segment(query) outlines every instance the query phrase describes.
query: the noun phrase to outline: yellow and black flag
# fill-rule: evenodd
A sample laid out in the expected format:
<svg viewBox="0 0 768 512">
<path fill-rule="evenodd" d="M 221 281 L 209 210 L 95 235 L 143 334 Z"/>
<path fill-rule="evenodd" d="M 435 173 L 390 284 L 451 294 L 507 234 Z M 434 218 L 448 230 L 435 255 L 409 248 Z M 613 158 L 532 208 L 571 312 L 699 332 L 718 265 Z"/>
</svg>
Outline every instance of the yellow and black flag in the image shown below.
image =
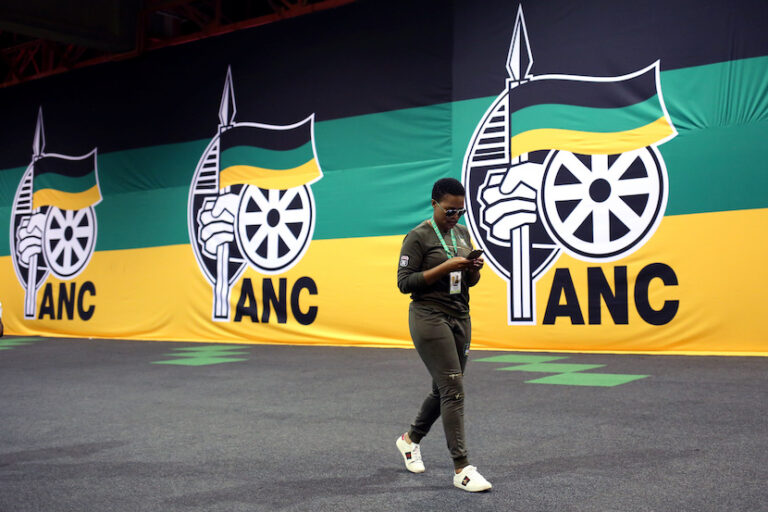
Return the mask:
<svg viewBox="0 0 768 512">
<path fill-rule="evenodd" d="M 512 89 L 509 96 L 511 154 L 513 158 L 522 154 L 538 150 L 558 149 L 583 154 L 617 154 L 660 143 L 677 134 L 665 108 L 659 85 L 659 63 L 657 62 L 641 70 L 621 77 L 600 78 L 563 75 L 541 75 Z"/>
<path fill-rule="evenodd" d="M 96 158 L 96 149 L 81 157 L 73 157 L 55 154 L 47 154 L 33 162 L 33 208 L 38 208 L 44 206 L 54 206 L 64 210 L 77 210 L 98 204 L 102 199 L 97 177 Z"/>
<path fill-rule="evenodd" d="M 312 137 L 313 115 L 295 125 L 277 126 L 257 124 L 240 124 L 223 132 L 220 138 L 220 165 L 219 188 L 240 184 L 254 185 L 263 189 L 287 189 L 312 183 L 323 176 L 315 154 Z"/>
</svg>

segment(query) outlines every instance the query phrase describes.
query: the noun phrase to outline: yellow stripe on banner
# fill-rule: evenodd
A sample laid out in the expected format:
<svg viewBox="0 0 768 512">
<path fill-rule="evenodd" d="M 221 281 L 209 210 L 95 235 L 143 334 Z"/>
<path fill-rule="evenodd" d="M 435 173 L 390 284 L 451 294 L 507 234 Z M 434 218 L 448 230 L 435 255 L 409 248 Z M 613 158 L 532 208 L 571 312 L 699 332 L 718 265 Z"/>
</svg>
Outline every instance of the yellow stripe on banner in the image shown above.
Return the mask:
<svg viewBox="0 0 768 512">
<path fill-rule="evenodd" d="M 237 165 L 228 167 L 222 170 L 219 177 L 219 188 L 240 184 L 253 185 L 263 189 L 288 189 L 307 184 L 317 179 L 322 175 L 316 160 L 314 159 L 296 168 L 284 170 L 277 170 L 245 165 Z"/>
<path fill-rule="evenodd" d="M 665 117 L 661 117 L 655 121 L 639 128 L 625 131 L 604 133 L 594 132 L 587 132 L 559 129 L 538 129 L 526 131 L 511 138 L 511 154 L 513 158 L 532 151 L 551 149 L 564 150 L 581 154 L 615 154 L 637 149 L 651 145 L 673 134 L 674 130 Z"/>
<path fill-rule="evenodd" d="M 537 324 L 532 326 L 508 326 L 505 317 L 507 281 L 487 272 L 472 294 L 473 339 L 484 348 L 493 348 L 554 351 L 655 353 L 699 355 L 737 355 L 768 356 L 768 318 L 764 311 L 768 273 L 763 248 L 768 246 L 768 208 L 664 217 L 655 233 L 644 246 L 625 258 L 608 263 L 583 262 L 563 253 L 535 284 Z M 599 305 L 601 321 L 598 325 L 589 325 L 590 293 L 589 268 L 599 267 L 611 287 L 615 291 L 614 275 L 617 267 L 625 267 L 628 281 L 627 298 L 628 324 L 616 324 L 602 298 Z M 678 301 L 678 311 L 670 322 L 663 325 L 651 325 L 639 315 L 636 292 L 637 277 L 644 268 L 658 262 L 671 268 L 679 283 L 675 286 L 665 286 L 661 279 L 653 278 L 649 284 L 647 298 L 652 309 L 661 310 L 666 301 Z M 555 289 L 554 278 L 556 269 L 567 270 L 576 293 L 576 305 L 585 324 L 575 326 L 568 317 L 558 316 L 552 326 L 543 323 L 548 303 Z M 568 301 L 562 293 L 552 300 L 563 305 Z"/>
<path fill-rule="evenodd" d="M 224 322 L 212 322 L 213 286 L 204 277 L 189 245 L 96 252 L 81 275 L 63 282 L 50 275 L 36 293 L 37 316 L 35 320 L 24 320 L 25 289 L 16 277 L 11 256 L 0 257 L 0 297 L 6 334 L 219 342 L 398 347 L 412 347 L 408 327 L 409 297 L 398 292 L 396 279 L 402 235 L 313 241 L 301 261 L 287 273 L 269 276 L 248 267 L 230 289 L 231 320 Z M 768 356 L 768 316 L 764 311 L 768 266 L 764 262 L 764 247 L 768 246 L 768 208 L 665 217 L 650 241 L 626 258 L 608 263 L 583 262 L 562 254 L 535 284 L 537 325 L 508 326 L 508 283 L 486 264 L 480 282 L 471 291 L 473 349 Z M 612 291 L 619 294 L 615 284 L 616 269 L 627 274 L 626 302 L 613 308 L 628 308 L 627 323 L 616 323 L 599 293 L 590 294 L 589 269 L 597 267 Z M 638 299 L 655 311 L 671 300 L 679 304 L 675 315 L 668 323 L 653 326 L 638 311 Z M 638 287 L 638 275 L 651 264 L 662 264 L 671 268 L 679 284 L 670 287 L 657 277 Z M 563 304 L 572 299 L 571 311 L 578 311 L 585 322 L 576 326 L 568 315 L 559 314 L 550 325 L 543 322 L 549 304 Z M 575 297 L 568 298 L 553 282 L 557 270 L 568 275 Z M 306 326 L 296 319 L 315 309 L 316 317 Z M 593 317 L 598 309 L 602 321 L 590 325 L 590 310 Z M 87 321 L 79 317 L 80 312 L 93 312 Z M 317 294 L 310 293 L 307 282 L 317 287 Z"/>
<path fill-rule="evenodd" d="M 48 188 L 36 191 L 33 195 L 33 208 L 38 208 L 44 206 L 54 206 L 61 209 L 72 210 L 79 210 L 94 205 L 100 201 L 101 197 L 98 185 L 94 186 L 82 192 L 76 193 L 66 192 Z"/>
</svg>

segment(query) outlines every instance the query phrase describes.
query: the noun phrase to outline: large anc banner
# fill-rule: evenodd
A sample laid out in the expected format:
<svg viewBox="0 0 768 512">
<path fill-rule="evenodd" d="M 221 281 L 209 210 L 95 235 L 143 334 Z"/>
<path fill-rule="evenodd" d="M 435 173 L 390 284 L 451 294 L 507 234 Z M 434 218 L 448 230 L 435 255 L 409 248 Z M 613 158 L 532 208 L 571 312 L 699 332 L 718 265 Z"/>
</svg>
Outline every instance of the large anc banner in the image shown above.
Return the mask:
<svg viewBox="0 0 768 512">
<path fill-rule="evenodd" d="M 149 53 L 135 59 L 94 66 L 0 90 L 0 223 L 8 229 L 0 239 L 0 295 L 7 334 L 72 337 L 409 347 L 408 299 L 395 286 L 399 253 L 404 234 L 431 215 L 431 186 L 440 177 L 456 177 L 467 187 L 465 224 L 487 260 L 480 283 L 471 291 L 474 348 L 499 349 L 768 355 L 768 38 L 768 4 L 763 0 L 651 0 L 643 2 L 482 0 L 360 0 L 342 7 Z"/>
</svg>

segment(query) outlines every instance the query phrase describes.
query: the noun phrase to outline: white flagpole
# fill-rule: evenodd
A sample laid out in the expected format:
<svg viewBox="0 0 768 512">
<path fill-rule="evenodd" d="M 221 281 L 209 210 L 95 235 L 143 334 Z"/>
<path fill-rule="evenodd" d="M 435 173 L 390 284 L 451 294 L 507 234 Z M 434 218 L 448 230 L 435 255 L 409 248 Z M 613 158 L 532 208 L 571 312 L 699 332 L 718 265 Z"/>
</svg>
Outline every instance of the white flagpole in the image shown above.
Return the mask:
<svg viewBox="0 0 768 512">
<path fill-rule="evenodd" d="M 25 318 L 31 319 L 35 317 L 36 313 L 37 270 L 38 256 L 39 255 L 35 254 L 30 257 L 27 279 L 25 289 Z M 33 154 L 32 189 L 30 192 L 29 219 L 35 213 L 34 204 L 34 163 L 41 158 L 45 142 L 43 126 L 42 108 L 40 106 L 33 143 Z"/>
<path fill-rule="evenodd" d="M 229 243 L 221 243 L 216 250 L 216 278 L 214 286 L 214 306 L 213 315 L 215 320 L 228 320 L 230 312 L 229 255 Z M 236 108 L 232 83 L 231 68 L 228 68 L 226 80 L 219 111 L 219 151 L 217 155 L 216 189 L 219 189 L 219 165 L 221 136 L 234 122 Z M 229 186 L 219 192 L 219 196 L 230 192 Z"/>
<path fill-rule="evenodd" d="M 533 284 L 531 276 L 530 259 L 531 244 L 529 234 L 529 225 L 525 224 L 512 230 L 510 235 L 512 252 L 509 287 L 510 299 L 509 323 L 527 323 L 534 321 L 534 301 Z M 530 79 L 530 72 L 533 62 L 521 5 L 517 15 L 507 63 L 507 68 L 510 78 L 506 81 L 510 96 L 511 90 Z M 527 161 L 529 156 L 525 153 L 511 159 L 509 172 L 514 172 L 514 167 Z M 511 141 L 511 118 L 508 125 L 509 135 Z"/>
</svg>

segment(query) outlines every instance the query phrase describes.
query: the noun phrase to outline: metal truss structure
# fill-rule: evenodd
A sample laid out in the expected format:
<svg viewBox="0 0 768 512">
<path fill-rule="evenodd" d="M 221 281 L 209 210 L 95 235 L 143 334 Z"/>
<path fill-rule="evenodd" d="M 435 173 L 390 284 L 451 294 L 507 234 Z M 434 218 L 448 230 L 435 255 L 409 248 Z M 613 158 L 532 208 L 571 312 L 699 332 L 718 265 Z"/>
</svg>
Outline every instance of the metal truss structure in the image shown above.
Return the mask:
<svg viewBox="0 0 768 512">
<path fill-rule="evenodd" d="M 274 22 L 352 3 L 357 0 L 145 0 L 132 11 L 118 6 L 114 9 L 125 13 L 121 22 L 135 28 L 135 43 L 124 50 L 112 40 L 82 37 L 82 33 L 67 34 L 67 28 L 54 27 L 54 37 L 41 38 L 31 35 L 41 32 L 33 27 L 16 24 L 9 31 L 6 24 L 0 24 L 0 88 L 91 65 L 135 57 L 149 51 Z"/>
</svg>

